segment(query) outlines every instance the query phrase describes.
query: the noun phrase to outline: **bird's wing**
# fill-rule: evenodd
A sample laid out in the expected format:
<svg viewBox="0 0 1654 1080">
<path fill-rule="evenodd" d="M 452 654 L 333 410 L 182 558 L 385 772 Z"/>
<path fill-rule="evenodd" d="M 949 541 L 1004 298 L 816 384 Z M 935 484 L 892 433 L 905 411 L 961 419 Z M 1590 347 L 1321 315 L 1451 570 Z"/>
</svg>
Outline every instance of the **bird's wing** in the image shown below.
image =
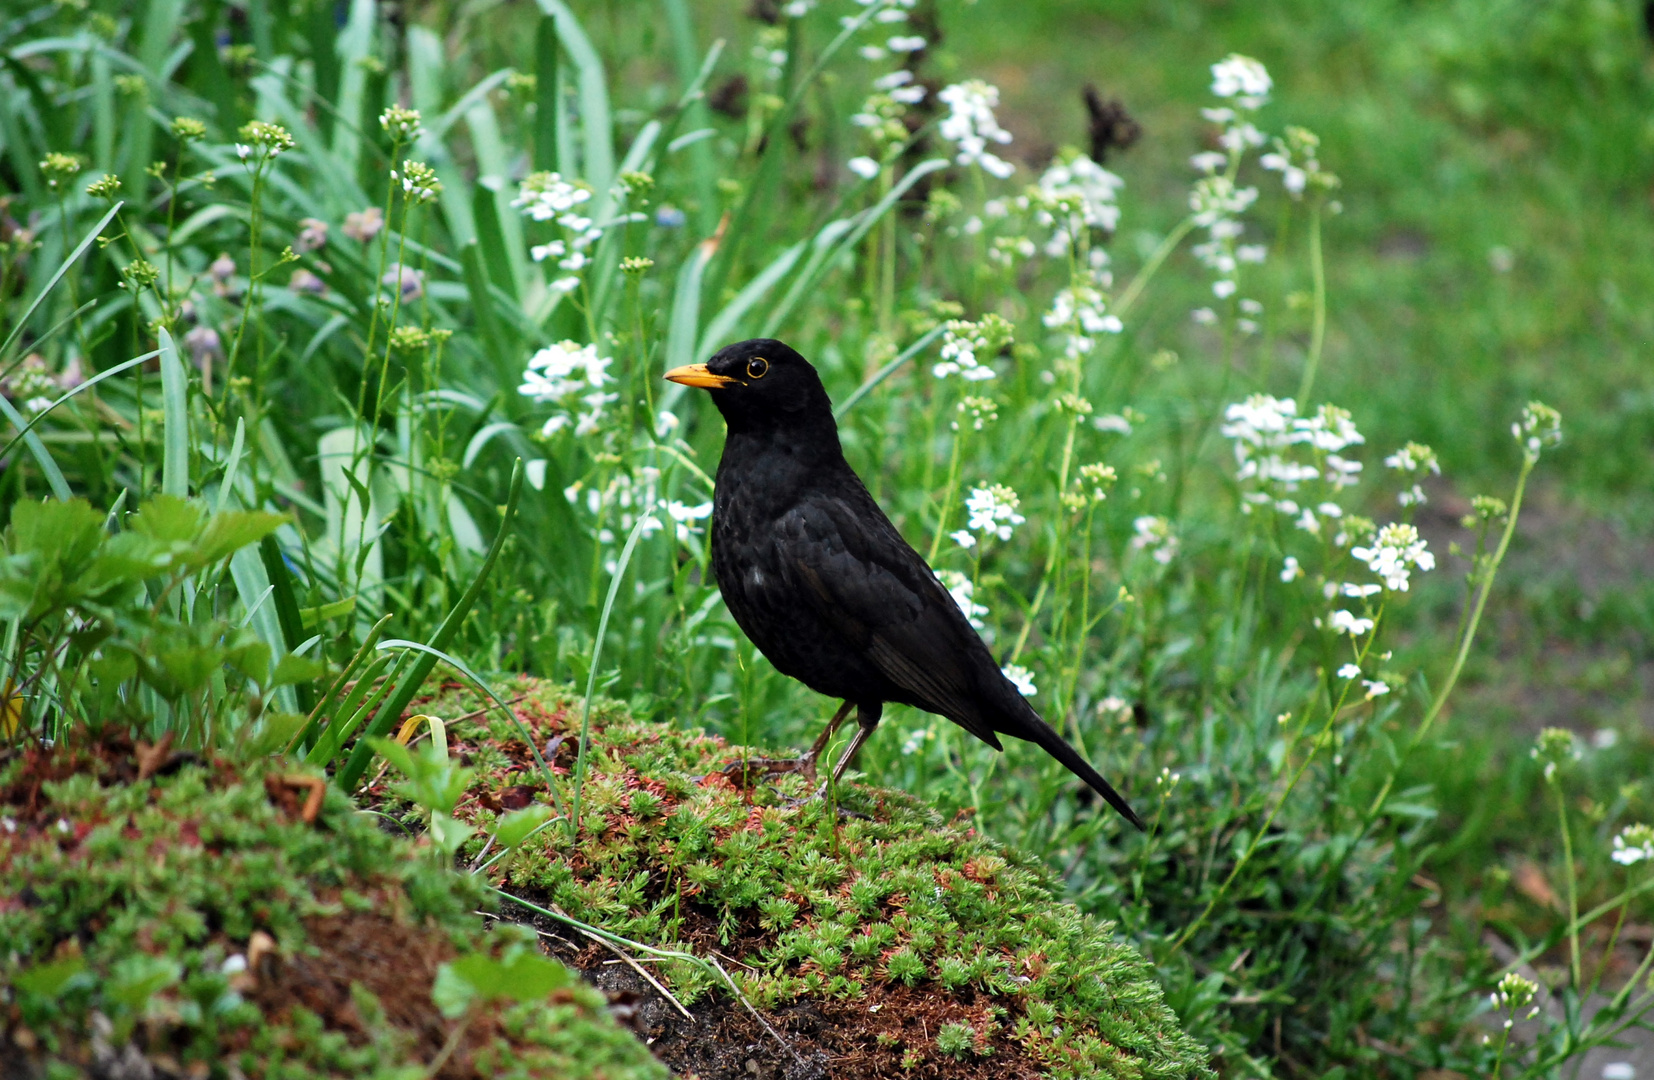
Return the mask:
<svg viewBox="0 0 1654 1080">
<path fill-rule="evenodd" d="M 947 590 L 862 489 L 853 500 L 835 494 L 807 497 L 781 517 L 774 534 L 780 563 L 793 578 L 794 594 L 806 596 L 818 614 L 881 673 L 923 707 L 948 717 L 996 749 L 1002 748 L 988 714 L 993 687 L 984 685 L 984 669 L 998 678 L 998 666 Z"/>
</svg>

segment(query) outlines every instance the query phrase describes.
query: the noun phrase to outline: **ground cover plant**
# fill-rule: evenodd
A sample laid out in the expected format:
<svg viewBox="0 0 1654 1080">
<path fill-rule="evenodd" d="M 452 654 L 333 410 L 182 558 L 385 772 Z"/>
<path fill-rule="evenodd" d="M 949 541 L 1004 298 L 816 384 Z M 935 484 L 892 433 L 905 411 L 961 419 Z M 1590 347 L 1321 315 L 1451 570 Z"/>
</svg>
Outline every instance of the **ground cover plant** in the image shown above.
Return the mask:
<svg viewBox="0 0 1654 1080">
<path fill-rule="evenodd" d="M 1587 505 L 1611 505 L 1637 474 L 1644 376 L 1574 360 L 1582 327 L 1499 323 L 1532 306 L 1526 264 L 1489 228 L 1462 238 L 1495 276 L 1481 292 L 1446 288 L 1462 268 L 1442 256 L 1435 293 L 1357 251 L 1352 236 L 1413 251 L 1425 212 L 1373 145 L 1367 82 L 1328 87 L 1290 42 L 1363 58 L 1369 31 L 1398 26 L 1432 43 L 1415 95 L 1452 102 L 1452 121 L 1503 137 L 1533 87 L 1568 85 L 1531 139 L 1578 152 L 1620 198 L 1647 158 L 1622 149 L 1647 89 L 1629 6 L 1559 2 L 1501 29 L 1459 10 L 1428 17 L 1383 4 L 1221 15 L 1194 4 L 1129 5 L 1104 26 L 1055 4 L 1000 37 L 996 14 L 921 2 L 756 4 L 748 15 L 666 0 L 659 21 L 624 19 L 616 6 L 385 9 L 352 4 L 38 6 L 5 23 L 0 363 L 6 400 L 3 724 L 8 738 L 73 742 L 114 723 L 147 741 L 303 758 L 353 792 L 389 759 L 420 768 L 391 736 L 440 660 L 458 675 L 524 671 L 625 700 L 638 721 L 772 746 L 807 742 L 824 706 L 770 669 L 727 619 L 706 569 L 705 531 L 718 418 L 658 375 L 741 336 L 781 335 L 822 369 L 852 461 L 1046 716 L 1126 789 L 1152 828 L 1129 836 L 1038 753 L 992 754 L 931 717 L 894 710 L 859 761 L 865 777 L 909 792 L 1056 871 L 1070 899 L 1144 952 L 1177 1015 L 1226 1072 L 1548 1073 L 1641 1018 L 1645 954 L 1621 963 L 1624 926 L 1642 926 L 1646 740 L 1498 738 L 1455 717 L 1452 692 L 1500 682 L 1477 638 L 1614 642 L 1647 625 L 1646 590 L 1624 589 L 1583 616 L 1578 591 L 1514 594 L 1499 583 L 1535 485 L 1565 475 Z M 1085 133 L 1043 103 L 1006 118 L 988 46 L 1067 18 L 1119 53 L 1176 36 L 1178 93 L 1142 79 L 1144 127 L 1099 91 Z M 1477 361 L 1454 383 L 1405 356 L 1379 314 L 1405 288 L 1399 323 L 1488 353 L 1465 309 L 1485 314 L 1521 362 Z M 547 799 L 559 766 L 577 777 L 546 827 L 569 828 L 604 788 L 584 733 L 562 752 L 524 738 Z M 476 843 L 446 788 L 419 818 L 439 851 Z M 1611 300 L 1639 280 L 1628 261 L 1601 292 L 1611 342 L 1634 340 L 1647 316 Z M 1546 983 L 1537 1027 L 1485 1027 L 1529 993 L 1504 975 Z M 1566 42 L 1589 46 L 1592 77 L 1577 85 L 1544 64 Z M 1642 655 L 1629 645 L 1595 685 L 1622 686 Z M 1575 191 L 1552 176 L 1520 197 L 1546 205 Z M 1648 213 L 1625 204 L 1614 229 L 1633 236 Z M 1535 354 L 1590 375 L 1548 380 Z M 1539 386 L 1568 404 L 1568 422 L 1532 397 Z"/>
<path fill-rule="evenodd" d="M 532 933 L 513 926 L 485 935 L 470 912 L 486 898 L 466 879 L 420 858 L 361 814 L 318 773 L 287 773 L 279 763 L 188 758 L 116 735 L 72 749 L 8 751 L 0 769 L 0 868 L 21 887 L 0 909 L 0 938 L 8 996 L 1 1061 L 9 1078 L 77 1075 L 426 1076 L 661 1077 L 667 1073 L 608 1013 L 607 1000 L 560 965 L 540 956 Z"/>
</svg>

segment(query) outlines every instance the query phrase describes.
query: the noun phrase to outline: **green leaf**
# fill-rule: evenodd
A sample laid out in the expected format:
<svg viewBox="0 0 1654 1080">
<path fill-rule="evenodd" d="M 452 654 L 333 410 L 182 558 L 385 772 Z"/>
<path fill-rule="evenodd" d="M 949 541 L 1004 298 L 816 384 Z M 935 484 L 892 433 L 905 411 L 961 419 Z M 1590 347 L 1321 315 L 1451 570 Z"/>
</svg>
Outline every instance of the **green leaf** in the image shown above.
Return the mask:
<svg viewBox="0 0 1654 1080">
<path fill-rule="evenodd" d="M 445 963 L 440 966 L 432 987 L 432 999 L 444 1016 L 453 1019 L 464 1014 L 478 995 L 476 987 L 464 977 L 455 971 L 453 963 Z"/>
<path fill-rule="evenodd" d="M 567 968 L 529 950 L 517 950 L 498 960 L 478 952 L 441 966 L 433 990 L 433 998 L 444 1013 L 453 1017 L 464 1011 L 472 1001 L 508 999 L 524 1003 L 542 1000 L 554 991 L 573 985 L 574 978 Z M 457 1012 L 448 1012 L 456 1006 Z"/>
<path fill-rule="evenodd" d="M 206 506 L 177 495 L 164 494 L 148 500 L 129 521 L 129 527 L 140 535 L 177 546 L 175 550 L 194 544 L 206 527 L 208 516 Z"/>
<path fill-rule="evenodd" d="M 326 674 L 327 668 L 324 663 L 289 653 L 279 660 L 269 678 L 269 686 L 279 686 L 314 681 Z"/>
<path fill-rule="evenodd" d="M 109 999 L 140 1012 L 155 993 L 177 982 L 182 972 L 182 965 L 174 959 L 139 952 L 128 955 L 116 963 L 104 984 L 104 993 Z"/>
<path fill-rule="evenodd" d="M 43 997 L 55 999 L 61 996 L 86 969 L 84 958 L 77 954 L 63 959 L 36 965 L 18 972 L 12 976 L 12 985 L 22 991 Z"/>
<path fill-rule="evenodd" d="M 216 513 L 209 520 L 199 541 L 194 559 L 199 565 L 209 565 L 228 557 L 241 548 L 260 541 L 289 520 L 288 516 L 262 511 L 233 510 Z"/>
<path fill-rule="evenodd" d="M 520 844 L 551 817 L 551 808 L 543 804 L 535 804 L 506 814 L 500 819 L 494 834 L 496 842 L 504 848 L 511 848 Z"/>
</svg>

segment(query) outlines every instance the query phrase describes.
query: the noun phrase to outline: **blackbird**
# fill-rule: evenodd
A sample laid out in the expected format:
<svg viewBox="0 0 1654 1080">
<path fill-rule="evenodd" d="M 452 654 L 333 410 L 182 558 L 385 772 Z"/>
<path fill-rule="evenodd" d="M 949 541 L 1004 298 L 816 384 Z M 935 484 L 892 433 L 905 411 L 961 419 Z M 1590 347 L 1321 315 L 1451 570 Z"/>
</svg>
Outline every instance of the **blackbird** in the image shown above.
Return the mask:
<svg viewBox="0 0 1654 1080">
<path fill-rule="evenodd" d="M 777 670 L 844 704 L 798 767 L 813 774 L 817 759 L 853 705 L 859 728 L 832 771 L 835 782 L 879 721 L 885 702 L 898 702 L 944 716 L 998 750 L 1002 733 L 1036 743 L 1084 781 L 1140 830 L 1144 824 L 1122 796 L 1033 709 L 1008 679 L 947 589 L 885 515 L 843 455 L 830 400 L 813 366 L 791 347 L 773 339 L 752 339 L 720 349 L 707 363 L 676 367 L 664 376 L 679 384 L 706 389 L 727 423 L 727 438 L 716 477 L 711 529 L 712 567 L 724 600 L 737 623 Z"/>
</svg>

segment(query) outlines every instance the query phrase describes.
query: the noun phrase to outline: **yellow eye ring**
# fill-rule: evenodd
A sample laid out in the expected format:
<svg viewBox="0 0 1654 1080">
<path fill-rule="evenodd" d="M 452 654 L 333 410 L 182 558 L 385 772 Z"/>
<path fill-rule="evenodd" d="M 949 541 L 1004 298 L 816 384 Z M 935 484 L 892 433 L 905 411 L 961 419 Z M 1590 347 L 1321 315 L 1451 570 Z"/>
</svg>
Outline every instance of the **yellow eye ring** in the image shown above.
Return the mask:
<svg viewBox="0 0 1654 1080">
<path fill-rule="evenodd" d="M 748 361 L 746 368 L 746 375 L 753 380 L 760 379 L 768 372 L 770 366 L 768 360 L 762 357 L 756 357 Z"/>
</svg>

